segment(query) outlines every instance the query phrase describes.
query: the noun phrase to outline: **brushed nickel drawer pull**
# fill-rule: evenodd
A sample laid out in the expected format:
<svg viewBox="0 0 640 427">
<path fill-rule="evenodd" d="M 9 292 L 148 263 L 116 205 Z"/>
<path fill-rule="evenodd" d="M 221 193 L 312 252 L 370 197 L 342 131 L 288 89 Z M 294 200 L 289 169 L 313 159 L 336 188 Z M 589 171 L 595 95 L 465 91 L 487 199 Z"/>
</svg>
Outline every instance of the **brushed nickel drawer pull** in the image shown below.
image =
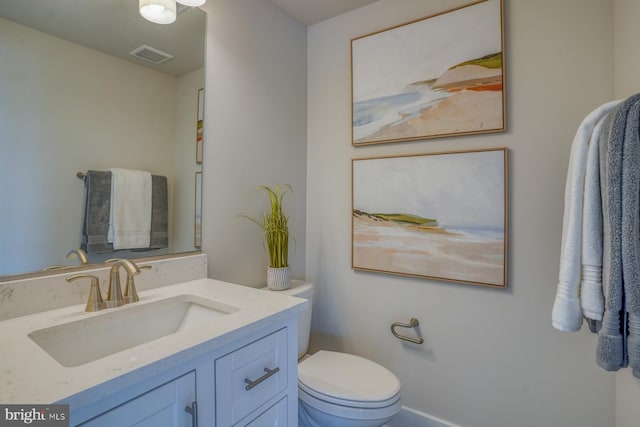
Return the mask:
<svg viewBox="0 0 640 427">
<path fill-rule="evenodd" d="M 191 406 L 186 406 L 185 408 L 185 412 L 189 413 L 192 417 L 192 427 L 198 427 L 198 412 L 197 403 L 198 402 L 194 401 Z"/>
<path fill-rule="evenodd" d="M 270 370 L 268 368 L 264 368 L 265 374 L 256 380 L 253 381 L 247 378 L 244 380 L 246 384 L 245 389 L 248 391 L 255 387 L 275 374 L 280 371 L 279 367 L 275 367 L 274 369 Z"/>
</svg>

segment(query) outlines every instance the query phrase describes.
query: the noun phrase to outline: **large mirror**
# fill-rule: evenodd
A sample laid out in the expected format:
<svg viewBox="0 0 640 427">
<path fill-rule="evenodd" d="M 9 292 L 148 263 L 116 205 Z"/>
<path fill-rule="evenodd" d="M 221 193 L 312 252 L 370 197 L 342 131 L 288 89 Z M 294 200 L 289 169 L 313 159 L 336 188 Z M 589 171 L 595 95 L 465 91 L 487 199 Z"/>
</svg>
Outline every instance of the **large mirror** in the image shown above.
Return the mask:
<svg viewBox="0 0 640 427">
<path fill-rule="evenodd" d="M 89 254 L 89 262 L 96 263 L 114 256 L 137 258 L 198 250 L 194 244 L 195 176 L 203 167 L 196 160 L 196 146 L 199 90 L 204 88 L 204 54 L 206 14 L 197 8 L 179 8 L 176 22 L 169 25 L 152 24 L 140 17 L 137 0 L 0 0 L 0 281 L 14 278 L 18 274 L 40 271 L 47 266 L 78 266 L 79 260 L 66 255 L 81 245 L 85 190 L 84 181 L 75 175 L 90 170 L 106 171 L 110 168 L 140 169 L 167 178 L 168 210 L 168 247 L 147 251 Z M 129 54 L 142 46 L 147 60 Z M 167 59 L 165 53 L 172 57 L 155 65 L 147 59 Z"/>
</svg>

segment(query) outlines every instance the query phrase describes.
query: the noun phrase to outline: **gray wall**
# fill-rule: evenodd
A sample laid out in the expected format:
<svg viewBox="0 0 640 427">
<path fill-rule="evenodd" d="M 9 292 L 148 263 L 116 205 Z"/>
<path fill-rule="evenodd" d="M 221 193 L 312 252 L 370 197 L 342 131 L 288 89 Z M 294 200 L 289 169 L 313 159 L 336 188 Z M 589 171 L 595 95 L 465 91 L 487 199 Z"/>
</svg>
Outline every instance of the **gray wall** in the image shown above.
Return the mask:
<svg viewBox="0 0 640 427">
<path fill-rule="evenodd" d="M 257 287 L 266 285 L 267 252 L 263 247 L 262 231 L 254 224 L 238 215 L 258 216 L 268 208 L 267 197 L 256 189 L 261 185 L 291 184 L 295 192 L 285 197 L 285 209 L 291 218 L 294 240 L 290 261 L 294 278 L 305 277 L 306 129 L 306 28 L 286 15 L 269 0 L 211 0 L 202 8 L 207 12 L 206 75 L 203 187 L 203 250 L 208 254 L 209 277 Z"/>
<path fill-rule="evenodd" d="M 564 187 L 570 144 L 582 117 L 613 96 L 613 8 L 610 0 L 539 1 L 515 0 L 505 1 L 508 132 L 354 148 L 350 144 L 350 64 L 349 39 L 462 4 L 467 0 L 383 0 L 308 28 L 307 277 L 318 287 L 314 309 L 312 347 L 333 348 L 366 356 L 390 368 L 402 380 L 404 405 L 467 427 L 611 427 L 614 422 L 614 375 L 606 373 L 594 364 L 595 337 L 584 330 L 573 335 L 553 330 L 550 315 L 557 285 Z M 504 290 L 353 271 L 350 267 L 351 158 L 395 154 L 412 154 L 502 146 L 509 147 L 510 177 L 509 288 Z M 408 321 L 413 315 L 420 320 L 426 343 L 422 348 L 405 347 L 388 332 L 393 321 Z"/>
<path fill-rule="evenodd" d="M 174 185 L 181 190 L 174 193 L 173 213 L 173 224 L 172 241 L 174 246 L 184 248 L 193 248 L 194 242 L 195 188 L 195 173 L 202 170 L 202 165 L 195 162 L 196 155 L 195 153 L 197 132 L 196 121 L 198 105 L 197 98 L 199 89 L 204 88 L 204 69 L 202 68 L 180 77 L 177 81 L 176 94 L 176 114 L 178 118 L 176 122 L 176 134 L 173 158 L 175 172 Z"/>
</svg>

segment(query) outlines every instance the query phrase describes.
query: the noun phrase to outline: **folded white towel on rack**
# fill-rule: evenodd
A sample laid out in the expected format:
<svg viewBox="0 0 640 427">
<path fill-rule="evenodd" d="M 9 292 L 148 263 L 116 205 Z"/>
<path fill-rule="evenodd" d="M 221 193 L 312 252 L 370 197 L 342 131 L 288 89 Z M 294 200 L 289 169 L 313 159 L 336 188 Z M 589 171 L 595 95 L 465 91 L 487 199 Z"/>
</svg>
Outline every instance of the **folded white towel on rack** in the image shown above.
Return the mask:
<svg viewBox="0 0 640 427">
<path fill-rule="evenodd" d="M 611 101 L 600 106 L 587 115 L 579 126 L 572 143 L 568 171 L 565 188 L 564 210 L 559 279 L 556 296 L 552 312 L 552 324 L 557 329 L 568 332 L 578 331 L 581 327 L 583 320 L 580 298 L 582 223 L 584 184 L 588 147 L 593 130 L 599 120 L 620 102 L 618 101 Z"/>
<path fill-rule="evenodd" d="M 152 197 L 152 180 L 150 172 L 128 169 L 113 168 L 108 170 L 112 173 L 111 186 L 111 198 L 108 237 L 108 242 L 113 244 L 114 249 L 148 248 L 150 244 Z"/>
</svg>

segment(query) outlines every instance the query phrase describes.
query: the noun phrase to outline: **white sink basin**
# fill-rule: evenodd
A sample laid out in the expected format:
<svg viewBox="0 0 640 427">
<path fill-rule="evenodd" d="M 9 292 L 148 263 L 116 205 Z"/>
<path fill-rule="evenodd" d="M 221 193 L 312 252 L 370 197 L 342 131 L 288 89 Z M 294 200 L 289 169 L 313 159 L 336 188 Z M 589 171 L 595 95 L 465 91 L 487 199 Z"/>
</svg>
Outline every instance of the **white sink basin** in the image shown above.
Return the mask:
<svg viewBox="0 0 640 427">
<path fill-rule="evenodd" d="M 29 334 L 29 337 L 64 367 L 76 367 L 156 339 L 213 322 L 217 319 L 239 310 L 239 308 L 210 299 L 191 295 L 182 295 L 147 303 L 140 302 L 112 310 L 107 310 L 95 316 L 35 331 Z"/>
</svg>

